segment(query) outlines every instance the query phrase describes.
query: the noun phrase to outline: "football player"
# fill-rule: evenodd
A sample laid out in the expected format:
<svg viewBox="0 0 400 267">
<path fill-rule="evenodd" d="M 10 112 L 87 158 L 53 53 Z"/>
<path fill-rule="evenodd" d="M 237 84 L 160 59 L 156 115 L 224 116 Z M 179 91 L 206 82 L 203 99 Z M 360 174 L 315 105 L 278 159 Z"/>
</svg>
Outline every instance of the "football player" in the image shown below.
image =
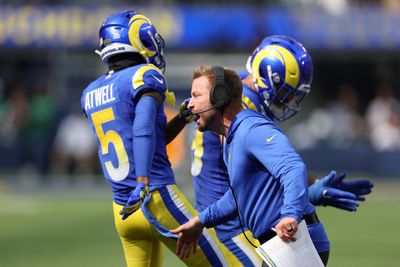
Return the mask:
<svg viewBox="0 0 400 267">
<path fill-rule="evenodd" d="M 164 111 L 164 101 L 172 103 L 175 97 L 168 91 L 166 81 L 163 74 L 165 63 L 163 52 L 165 42 L 150 20 L 142 14 L 135 11 L 126 10 L 111 15 L 104 22 L 99 29 L 100 48 L 97 52 L 104 63 L 108 65 L 109 70 L 87 86 L 83 93 L 81 100 L 82 108 L 97 139 L 99 159 L 106 179 L 111 187 L 113 198 L 113 206 L 115 225 L 123 246 L 126 260 L 128 266 L 162 266 L 162 243 L 175 252 L 177 236 L 170 234 L 169 230 L 181 225 L 197 214 L 176 186 L 174 175 L 166 151 L 166 117 Z M 228 266 L 227 257 L 231 254 L 218 240 L 213 230 L 206 230 L 201 236 L 197 253 L 184 260 L 188 266 Z"/>
</svg>

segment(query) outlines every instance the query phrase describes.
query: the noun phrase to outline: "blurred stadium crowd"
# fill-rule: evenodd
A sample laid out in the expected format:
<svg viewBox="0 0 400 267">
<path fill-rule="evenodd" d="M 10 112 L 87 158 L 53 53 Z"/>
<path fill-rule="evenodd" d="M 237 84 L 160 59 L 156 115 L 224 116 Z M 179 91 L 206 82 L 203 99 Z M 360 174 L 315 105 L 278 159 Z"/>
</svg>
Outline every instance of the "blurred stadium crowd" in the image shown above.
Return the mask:
<svg viewBox="0 0 400 267">
<path fill-rule="evenodd" d="M 45 176 L 49 174 L 97 174 L 101 172 L 96 156 L 96 145 L 90 128 L 80 109 L 79 100 L 81 92 L 88 81 L 105 71 L 100 61 L 92 52 L 96 43 L 79 45 L 72 47 L 57 47 L 42 45 L 17 45 L 3 42 L 6 24 L 1 9 L 20 6 L 33 7 L 40 5 L 61 8 L 68 5 L 95 4 L 90 1 L 69 1 L 20 0 L 0 2 L 0 174 L 26 170 Z M 289 125 L 282 125 L 312 170 L 325 171 L 325 164 L 338 169 L 383 176 L 397 176 L 399 169 L 396 159 L 400 156 L 400 103 L 399 99 L 400 41 L 389 39 L 378 44 L 355 43 L 350 50 L 340 45 L 338 49 L 313 43 L 313 39 L 305 39 L 309 35 L 294 36 L 308 46 L 314 61 L 314 82 L 306 110 Z M 205 45 L 197 50 L 187 50 L 185 40 L 173 41 L 173 45 L 169 48 L 167 35 L 167 69 L 166 76 L 170 86 L 180 101 L 189 95 L 191 71 L 198 64 L 219 64 L 234 67 L 239 71 L 244 69 L 246 58 L 251 52 L 260 36 L 243 46 L 218 48 Z M 356 10 L 365 8 L 400 15 L 400 2 L 395 0 L 371 0 L 367 1 L 353 0 L 299 0 L 295 1 L 283 0 L 222 1 L 150 0 L 134 3 L 159 8 L 164 5 L 191 9 L 189 3 L 199 7 L 227 3 L 245 7 L 279 8 L 280 13 L 299 5 L 303 9 L 322 7 L 333 19 L 349 9 Z M 116 5 L 132 7 L 132 1 L 111 1 L 101 0 L 96 5 Z M 311 34 L 335 44 L 315 24 L 316 29 Z M 188 156 L 191 143 L 190 132 L 184 140 L 184 147 Z M 353 33 L 369 36 L 368 27 Z M 265 32 L 269 34 L 286 33 L 278 29 Z M 382 25 L 383 31 L 396 25 Z M 212 58 L 211 63 L 203 62 L 204 58 Z M 393 38 L 400 36 L 398 28 Z M 182 168 L 184 172 L 188 172 L 189 166 Z M 184 164 L 189 164 L 183 160 L 177 166 Z M 204 25 L 215 22 L 204 21 Z"/>
<path fill-rule="evenodd" d="M 393 88 L 385 84 L 380 84 L 376 89 L 375 96 L 368 104 L 366 110 L 362 113 L 360 107 L 359 91 L 352 84 L 344 84 L 337 89 L 337 93 L 336 99 L 325 104 L 324 107 L 313 110 L 307 119 L 290 128 L 291 141 L 301 150 L 315 147 L 324 143 L 334 148 L 346 148 L 356 146 L 360 144 L 365 145 L 370 145 L 377 151 L 394 151 L 400 149 L 400 102 L 394 95 Z"/>
</svg>

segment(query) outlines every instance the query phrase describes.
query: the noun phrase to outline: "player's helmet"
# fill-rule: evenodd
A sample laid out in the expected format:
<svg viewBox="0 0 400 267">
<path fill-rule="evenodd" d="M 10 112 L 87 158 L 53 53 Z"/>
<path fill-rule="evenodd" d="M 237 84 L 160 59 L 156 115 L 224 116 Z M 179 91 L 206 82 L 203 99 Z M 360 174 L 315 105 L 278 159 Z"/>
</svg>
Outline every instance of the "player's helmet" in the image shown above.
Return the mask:
<svg viewBox="0 0 400 267">
<path fill-rule="evenodd" d="M 165 65 L 163 51 L 165 44 L 163 39 L 149 19 L 140 13 L 132 10 L 124 10 L 109 16 L 103 23 L 99 30 L 100 48 L 101 51 L 96 51 L 101 57 L 103 61 L 107 63 L 110 57 L 123 53 L 140 53 L 147 62 L 153 64 L 164 71 Z"/>
<path fill-rule="evenodd" d="M 253 78 L 253 83 L 259 94 L 264 100 L 264 102 L 277 120 L 282 121 L 291 117 L 300 111 L 300 103 L 309 92 L 313 74 L 313 67 L 311 57 L 302 44 L 290 37 L 286 36 L 272 36 L 264 39 L 249 58 L 247 62 L 246 68 Z"/>
</svg>

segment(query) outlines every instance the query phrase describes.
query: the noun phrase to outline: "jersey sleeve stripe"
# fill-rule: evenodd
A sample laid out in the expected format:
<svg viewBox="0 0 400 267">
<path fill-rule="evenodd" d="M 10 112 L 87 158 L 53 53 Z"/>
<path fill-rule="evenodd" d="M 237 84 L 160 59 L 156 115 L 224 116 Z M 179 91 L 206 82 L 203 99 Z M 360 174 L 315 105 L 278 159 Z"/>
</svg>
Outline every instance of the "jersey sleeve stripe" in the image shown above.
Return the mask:
<svg viewBox="0 0 400 267">
<path fill-rule="evenodd" d="M 139 68 L 135 73 L 132 78 L 132 85 L 134 90 L 138 89 L 141 86 L 145 84 L 144 79 L 144 77 L 143 79 L 145 73 L 150 70 L 154 70 L 161 74 L 163 76 L 161 72 L 156 66 L 152 65 L 147 65 Z"/>
</svg>

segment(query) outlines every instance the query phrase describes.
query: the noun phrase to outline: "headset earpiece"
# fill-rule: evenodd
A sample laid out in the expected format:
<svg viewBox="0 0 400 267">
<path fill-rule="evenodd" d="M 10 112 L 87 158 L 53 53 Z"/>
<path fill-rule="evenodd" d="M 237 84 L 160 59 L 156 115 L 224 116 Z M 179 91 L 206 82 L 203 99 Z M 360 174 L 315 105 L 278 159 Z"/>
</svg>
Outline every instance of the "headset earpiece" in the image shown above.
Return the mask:
<svg viewBox="0 0 400 267">
<path fill-rule="evenodd" d="M 231 99 L 231 95 L 230 90 L 226 84 L 225 85 L 224 68 L 219 66 L 213 66 L 212 69 L 214 73 L 215 77 L 215 83 L 213 87 L 210 92 L 210 100 L 213 107 L 221 111 L 223 111 L 229 104 Z"/>
</svg>

